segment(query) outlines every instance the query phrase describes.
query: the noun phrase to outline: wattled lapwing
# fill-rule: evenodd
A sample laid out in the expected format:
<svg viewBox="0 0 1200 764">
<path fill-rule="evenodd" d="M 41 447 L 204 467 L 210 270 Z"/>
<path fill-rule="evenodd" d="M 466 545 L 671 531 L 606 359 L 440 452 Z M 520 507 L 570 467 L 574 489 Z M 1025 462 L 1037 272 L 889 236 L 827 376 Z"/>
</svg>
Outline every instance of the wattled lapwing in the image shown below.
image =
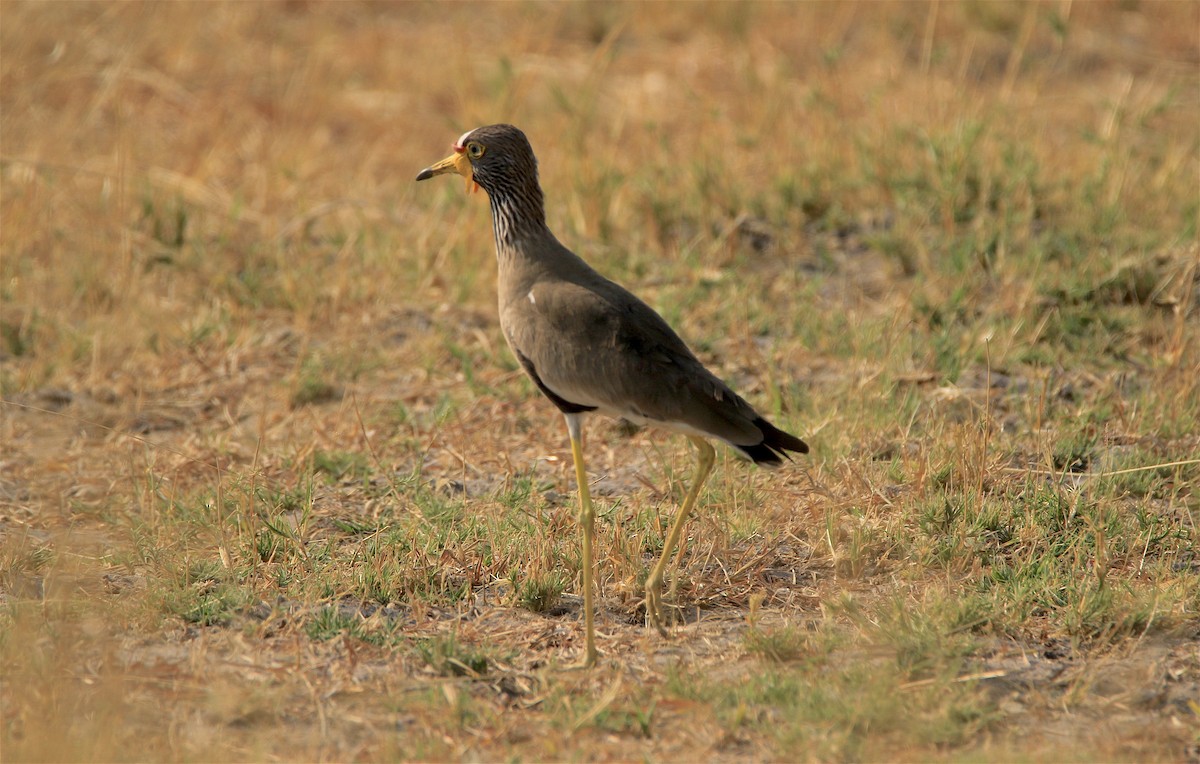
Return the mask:
<svg viewBox="0 0 1200 764">
<path fill-rule="evenodd" d="M 452 172 L 465 176 L 469 190 L 478 184 L 490 198 L 498 266 L 499 316 L 502 330 L 519 363 L 538 388 L 563 412 L 569 434 L 580 500 L 586 652 L 583 666 L 595 664 L 592 551 L 594 519 L 582 449 L 582 419 L 591 411 L 685 434 L 699 451 L 694 479 L 675 517 L 659 558 L 645 582 L 647 620 L 665 635 L 662 607 L 663 574 L 690 511 L 714 463 L 715 453 L 708 439 L 720 440 L 759 465 L 779 466 L 790 452 L 808 453 L 806 442 L 774 426 L 703 365 L 659 314 L 630 292 L 604 277 L 562 244 L 547 227 L 535 156 L 525 134 L 512 125 L 498 124 L 475 129 L 459 137 L 450 156 L 419 173 L 417 181 Z"/>
</svg>

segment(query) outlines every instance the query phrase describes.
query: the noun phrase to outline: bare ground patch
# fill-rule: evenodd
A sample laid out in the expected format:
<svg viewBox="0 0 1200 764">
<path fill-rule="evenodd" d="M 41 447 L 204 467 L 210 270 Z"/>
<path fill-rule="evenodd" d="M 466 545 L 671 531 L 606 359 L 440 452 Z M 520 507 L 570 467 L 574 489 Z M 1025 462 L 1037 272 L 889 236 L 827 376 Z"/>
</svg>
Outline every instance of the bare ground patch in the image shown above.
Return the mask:
<svg viewBox="0 0 1200 764">
<path fill-rule="evenodd" d="M 6 760 L 1199 760 L 1200 641 L 1195 489 L 1200 477 L 1197 202 L 1195 4 L 648 6 L 111 5 L 3 4 L 0 130 L 0 747 Z M 641 585 L 692 468 L 692 454 L 673 438 L 599 421 L 587 425 L 587 456 L 598 507 L 599 669 L 569 673 L 581 641 L 575 492 L 563 424 L 511 359 L 496 325 L 487 206 L 453 188 L 415 190 L 411 177 L 463 129 L 505 119 L 535 139 L 554 228 L 564 241 L 660 310 L 727 381 L 813 445 L 813 456 L 768 474 L 723 454 L 687 534 L 669 640 L 645 629 Z"/>
</svg>

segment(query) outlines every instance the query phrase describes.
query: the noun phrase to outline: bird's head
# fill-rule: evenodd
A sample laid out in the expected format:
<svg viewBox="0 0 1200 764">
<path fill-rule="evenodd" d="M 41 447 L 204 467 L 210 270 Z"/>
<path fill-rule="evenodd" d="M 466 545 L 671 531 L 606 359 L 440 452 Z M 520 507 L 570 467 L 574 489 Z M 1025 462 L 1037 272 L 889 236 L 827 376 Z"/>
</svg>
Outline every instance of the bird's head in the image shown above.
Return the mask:
<svg viewBox="0 0 1200 764">
<path fill-rule="evenodd" d="M 468 193 L 478 185 L 491 195 L 524 187 L 531 183 L 537 187 L 537 164 L 529 141 L 521 130 L 509 124 L 496 124 L 478 128 L 463 134 L 454 144 L 454 153 L 420 172 L 415 180 L 421 181 L 442 174 L 455 172 L 466 178 Z"/>
</svg>

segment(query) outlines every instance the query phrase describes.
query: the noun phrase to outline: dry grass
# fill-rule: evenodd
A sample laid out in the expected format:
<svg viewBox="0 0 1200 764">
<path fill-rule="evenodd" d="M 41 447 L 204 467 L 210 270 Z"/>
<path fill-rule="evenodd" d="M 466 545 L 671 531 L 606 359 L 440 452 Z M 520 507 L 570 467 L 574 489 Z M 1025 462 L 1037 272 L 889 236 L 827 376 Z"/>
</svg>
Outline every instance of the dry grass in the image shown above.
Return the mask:
<svg viewBox="0 0 1200 764">
<path fill-rule="evenodd" d="M 6 760 L 427 759 L 1195 760 L 1200 754 L 1200 561 L 1196 554 L 1200 444 L 1200 188 L 1200 5 L 1193 3 L 484 5 L 5 3 L 0 8 L 0 433 L 0 754 Z M 811 458 L 770 475 L 721 456 L 680 570 L 681 627 L 665 642 L 643 628 L 640 586 L 691 464 L 684 441 L 592 422 L 587 450 L 599 500 L 600 669 L 580 675 L 556 671 L 579 651 L 578 559 L 570 462 L 560 418 L 515 368 L 497 328 L 488 209 L 454 182 L 416 186 L 412 178 L 465 129 L 497 120 L 520 124 L 539 151 L 552 226 L 564 241 L 661 310 L 728 381 L 814 446 Z"/>
</svg>

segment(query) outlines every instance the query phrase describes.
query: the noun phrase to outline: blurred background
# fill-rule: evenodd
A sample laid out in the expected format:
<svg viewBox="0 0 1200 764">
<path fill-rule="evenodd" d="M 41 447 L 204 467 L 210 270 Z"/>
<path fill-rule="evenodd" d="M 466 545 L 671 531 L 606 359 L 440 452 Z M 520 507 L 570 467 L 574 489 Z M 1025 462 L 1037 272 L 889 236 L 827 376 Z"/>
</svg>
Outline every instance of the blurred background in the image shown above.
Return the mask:
<svg viewBox="0 0 1200 764">
<path fill-rule="evenodd" d="M 1079 251 L 1079 268 L 1109 268 L 1083 250 L 1101 248 L 1116 258 L 1147 238 L 1105 239 L 1124 219 L 1160 233 L 1163 242 L 1196 236 L 1198 5 L 1187 2 L 1064 2 L 1040 3 L 319 3 L 6 3 L 3 12 L 3 318 L 8 354 L 27 345 L 55 359 L 71 342 L 92 345 L 82 356 L 100 378 L 145 361 L 146 334 L 171 335 L 223 300 L 285 307 L 327 321 L 346 301 L 484 300 L 490 292 L 490 235 L 486 205 L 464 203 L 456 183 L 415 186 L 414 173 L 442 156 L 461 131 L 505 120 L 525 129 L 541 159 L 552 228 L 602 267 L 642 279 L 656 262 L 703 250 L 706 267 L 730 264 L 729 241 L 767 248 L 773 261 L 816 264 L 823 248 L 845 249 L 845 240 L 814 241 L 830 231 L 883 254 L 906 275 L 930 267 L 930 261 L 1024 248 L 1048 227 L 1096 234 L 1061 246 Z M 64 373 L 70 362 L 7 368 L 4 390 L 25 389 Z M 1012 223 L 994 230 L 982 220 L 993 213 Z"/>
<path fill-rule="evenodd" d="M 23 760 L 335 759 L 1180 760 L 1197 758 L 1196 495 L 1200 477 L 1200 3 L 1147 1 L 713 3 L 3 2 L 0 8 L 0 668 L 0 759 Z M 588 455 L 598 498 L 601 670 L 573 678 L 544 671 L 571 659 L 578 622 L 573 481 L 560 417 L 518 370 L 498 329 L 489 207 L 457 178 L 413 182 L 464 130 L 504 120 L 525 130 L 540 160 L 550 226 L 564 243 L 659 310 L 709 365 L 779 425 L 812 443 L 812 456 L 771 474 L 721 455 L 679 577 L 689 624 L 670 642 L 645 639 L 640 585 L 692 462 L 684 441 L 590 422 Z"/>
</svg>

